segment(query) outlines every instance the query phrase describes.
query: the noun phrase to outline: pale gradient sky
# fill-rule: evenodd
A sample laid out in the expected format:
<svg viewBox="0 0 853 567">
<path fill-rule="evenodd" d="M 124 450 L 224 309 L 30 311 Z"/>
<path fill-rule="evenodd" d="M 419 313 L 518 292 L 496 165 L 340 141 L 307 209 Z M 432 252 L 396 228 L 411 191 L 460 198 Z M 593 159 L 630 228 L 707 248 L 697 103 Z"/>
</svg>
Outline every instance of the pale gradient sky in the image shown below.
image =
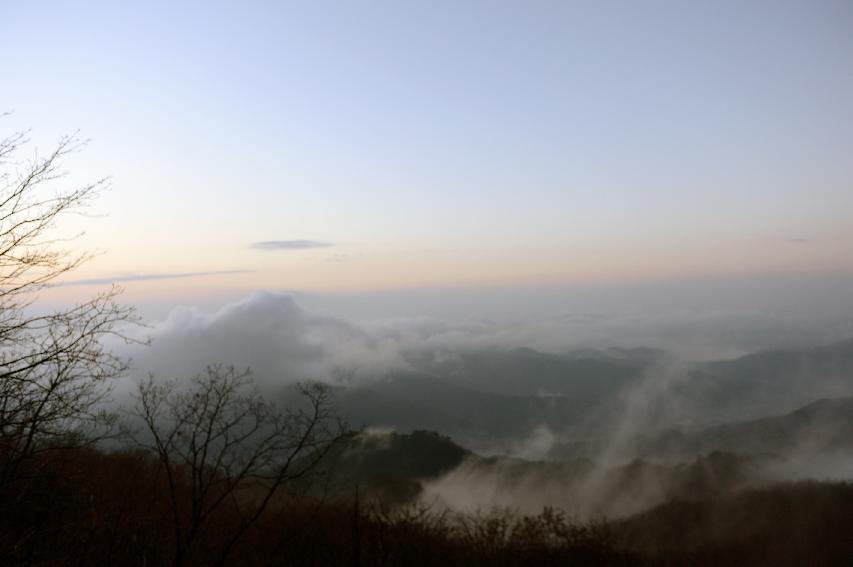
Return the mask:
<svg viewBox="0 0 853 567">
<path fill-rule="evenodd" d="M 769 274 L 850 272 L 853 260 L 853 5 L 850 1 L 622 2 L 320 2 L 2 2 L 0 109 L 14 112 L 0 122 L 4 131 L 31 126 L 33 142 L 46 150 L 59 135 L 78 129 L 93 142 L 67 163 L 73 181 L 112 175 L 114 188 L 96 204 L 107 217 L 70 220 L 63 229 L 88 231 L 80 245 L 105 251 L 76 275 L 81 279 L 144 277 L 128 284 L 138 296 L 184 295 L 259 288 L 346 291 L 442 287 L 591 285 Z M 250 247 L 265 241 L 309 241 L 292 245 Z M 237 271 L 188 277 L 181 274 Z"/>
</svg>

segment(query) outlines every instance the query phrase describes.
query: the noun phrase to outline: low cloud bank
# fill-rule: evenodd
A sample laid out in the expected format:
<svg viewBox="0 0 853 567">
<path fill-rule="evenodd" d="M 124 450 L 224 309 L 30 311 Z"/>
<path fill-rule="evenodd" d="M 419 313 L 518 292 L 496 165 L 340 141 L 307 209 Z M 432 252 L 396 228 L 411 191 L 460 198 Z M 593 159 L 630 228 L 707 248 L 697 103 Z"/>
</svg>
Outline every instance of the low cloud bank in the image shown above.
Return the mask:
<svg viewBox="0 0 853 567">
<path fill-rule="evenodd" d="M 618 518 L 631 516 L 673 499 L 706 499 L 743 489 L 770 485 L 775 483 L 802 480 L 849 481 L 853 476 L 853 458 L 843 453 L 795 453 L 787 456 L 743 455 L 716 452 L 674 464 L 662 464 L 654 461 L 636 460 L 620 465 L 606 466 L 584 460 L 557 462 L 527 462 L 509 458 L 487 459 L 472 457 L 444 475 L 424 483 L 420 499 L 425 504 L 463 513 L 484 512 L 506 509 L 525 514 L 537 514 L 547 507 L 558 508 L 580 519 L 604 517 Z"/>
<path fill-rule="evenodd" d="M 529 320 L 479 320 L 456 322 L 426 318 L 384 319 L 359 323 L 301 308 L 289 294 L 258 292 L 210 313 L 191 307 L 177 307 L 163 320 L 152 324 L 146 333 L 154 340 L 151 347 L 129 349 L 137 371 L 177 377 L 193 375 L 207 365 L 217 363 L 253 368 L 260 381 L 272 384 L 311 379 L 343 384 L 383 378 L 394 372 L 411 369 L 412 361 L 423 361 L 424 352 L 441 364 L 441 357 L 452 359 L 455 351 L 526 347 L 553 353 L 566 353 L 579 348 L 605 348 L 615 346 L 648 346 L 672 350 L 683 358 L 733 356 L 750 350 L 756 336 L 768 337 L 771 344 L 807 342 L 804 336 L 787 334 L 785 323 L 754 314 L 740 312 L 700 311 L 659 313 L 653 315 L 576 313 Z M 716 339 L 725 334 L 725 343 Z M 740 334 L 747 338 L 738 343 Z"/>
<path fill-rule="evenodd" d="M 145 333 L 153 340 L 149 347 L 129 347 L 136 371 L 172 377 L 192 376 L 211 363 L 253 368 L 259 382 L 268 385 L 285 384 L 300 380 L 318 380 L 336 384 L 351 384 L 382 379 L 393 373 L 412 369 L 411 361 L 424 362 L 424 352 L 433 363 L 453 362 L 454 352 L 494 348 L 530 347 L 552 352 L 565 352 L 595 342 L 593 334 L 601 334 L 600 344 L 606 344 L 601 326 L 581 334 L 577 318 L 556 318 L 531 322 L 503 321 L 446 322 L 424 318 L 395 319 L 358 323 L 305 310 L 287 293 L 257 292 L 210 313 L 191 307 L 177 307 L 164 320 L 152 323 Z"/>
<path fill-rule="evenodd" d="M 401 355 L 395 342 L 340 319 L 306 313 L 289 295 L 259 292 L 210 314 L 190 307 L 174 309 L 165 320 L 154 324 L 148 331 L 153 343 L 148 347 L 133 347 L 130 352 L 137 371 L 154 373 L 164 377 L 185 377 L 195 375 L 208 364 L 221 364 L 252 368 L 259 383 L 264 386 L 289 383 L 300 380 L 318 380 L 336 383 L 349 383 L 386 375 L 390 372 L 407 369 L 408 365 Z"/>
</svg>

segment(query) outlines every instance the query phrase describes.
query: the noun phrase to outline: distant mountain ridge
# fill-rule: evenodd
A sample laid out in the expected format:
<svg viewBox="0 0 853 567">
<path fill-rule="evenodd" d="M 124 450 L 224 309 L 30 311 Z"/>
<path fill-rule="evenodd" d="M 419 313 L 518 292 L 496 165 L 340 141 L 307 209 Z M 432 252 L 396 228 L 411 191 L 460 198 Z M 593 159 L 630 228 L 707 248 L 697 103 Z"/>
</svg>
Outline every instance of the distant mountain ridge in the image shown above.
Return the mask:
<svg viewBox="0 0 853 567">
<path fill-rule="evenodd" d="M 729 360 L 695 363 L 678 361 L 663 352 L 652 349 L 629 349 L 585 350 L 560 354 L 543 353 L 529 348 L 425 352 L 412 357 L 413 370 L 337 389 L 337 405 L 353 426 L 388 427 L 402 432 L 423 429 L 438 431 L 473 447 L 508 445 L 543 427 L 557 435 L 581 440 L 613 429 L 642 402 L 648 423 L 642 424 L 648 434 L 687 424 L 694 429 L 786 413 L 819 398 L 853 396 L 853 339 L 812 348 L 764 351 Z"/>
<path fill-rule="evenodd" d="M 765 454 L 788 455 L 796 453 L 821 453 L 853 450 L 853 397 L 818 400 L 787 414 L 716 426 L 692 433 L 667 432 L 655 438 L 638 442 L 637 453 L 644 456 L 680 456 L 701 454 L 716 450 L 747 454 Z"/>
</svg>

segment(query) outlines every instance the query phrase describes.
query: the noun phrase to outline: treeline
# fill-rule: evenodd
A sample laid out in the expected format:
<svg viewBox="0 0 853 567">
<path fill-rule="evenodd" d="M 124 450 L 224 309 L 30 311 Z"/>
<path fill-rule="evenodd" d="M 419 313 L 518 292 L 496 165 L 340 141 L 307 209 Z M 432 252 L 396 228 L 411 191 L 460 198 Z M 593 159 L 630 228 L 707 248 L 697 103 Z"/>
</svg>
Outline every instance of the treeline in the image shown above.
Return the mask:
<svg viewBox="0 0 853 567">
<path fill-rule="evenodd" d="M 0 518 L 0 565 L 370 565 L 797 565 L 849 565 L 853 559 L 853 486 L 845 483 L 795 483 L 707 498 L 670 502 L 637 516 L 621 521 L 578 522 L 551 508 L 535 516 L 520 516 L 507 512 L 460 516 L 418 505 L 389 510 L 366 496 L 337 500 L 331 486 L 324 496 L 292 490 L 281 492 L 231 548 L 227 545 L 245 521 L 245 512 L 262 493 L 238 492 L 199 531 L 180 556 L 172 519 L 173 498 L 164 464 L 157 456 L 143 450 L 104 452 L 88 447 L 46 452 L 28 462 L 13 492 L 5 495 Z M 191 530 L 193 489 L 189 470 L 182 470 L 175 490 L 183 530 Z"/>
</svg>

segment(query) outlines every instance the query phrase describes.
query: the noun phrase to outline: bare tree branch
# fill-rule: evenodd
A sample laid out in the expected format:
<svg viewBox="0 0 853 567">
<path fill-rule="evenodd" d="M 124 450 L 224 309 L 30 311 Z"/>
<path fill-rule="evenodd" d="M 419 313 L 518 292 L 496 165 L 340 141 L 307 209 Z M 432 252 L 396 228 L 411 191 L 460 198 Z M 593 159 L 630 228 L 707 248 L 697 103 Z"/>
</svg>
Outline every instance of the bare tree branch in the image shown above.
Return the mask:
<svg viewBox="0 0 853 567">
<path fill-rule="evenodd" d="M 142 431 L 133 436 L 137 443 L 156 452 L 167 475 L 174 527 L 175 565 L 185 564 L 194 543 L 209 521 L 229 504 L 238 511 L 239 523 L 225 540 L 217 563 L 223 563 L 235 544 L 260 518 L 283 487 L 316 471 L 321 461 L 343 435 L 346 428 L 331 409 L 329 389 L 321 384 L 307 384 L 300 386 L 307 407 L 280 410 L 261 395 L 255 387 L 250 371 L 237 371 L 233 367 L 209 366 L 205 373 L 194 378 L 187 387 L 180 388 L 177 382 L 158 382 L 151 378 L 139 384 L 133 414 L 143 424 Z"/>
<path fill-rule="evenodd" d="M 17 132 L 0 140 L 0 500 L 6 493 L 28 459 L 38 453 L 58 448 L 92 443 L 110 431 L 116 419 L 98 409 L 109 394 L 111 380 L 127 370 L 127 361 L 115 356 L 102 342 L 109 337 L 132 340 L 122 334 L 122 327 L 137 320 L 133 308 L 119 306 L 116 299 L 121 290 L 115 287 L 84 302 L 52 313 L 39 313 L 34 307 L 38 292 L 91 258 L 91 254 L 56 248 L 61 239 L 53 232 L 62 216 L 83 211 L 108 183 L 106 178 L 72 189 L 56 188 L 56 182 L 62 179 L 61 160 L 84 144 L 75 136 L 63 137 L 47 156 L 18 161 L 15 155 L 28 143 L 27 132 Z"/>
</svg>

